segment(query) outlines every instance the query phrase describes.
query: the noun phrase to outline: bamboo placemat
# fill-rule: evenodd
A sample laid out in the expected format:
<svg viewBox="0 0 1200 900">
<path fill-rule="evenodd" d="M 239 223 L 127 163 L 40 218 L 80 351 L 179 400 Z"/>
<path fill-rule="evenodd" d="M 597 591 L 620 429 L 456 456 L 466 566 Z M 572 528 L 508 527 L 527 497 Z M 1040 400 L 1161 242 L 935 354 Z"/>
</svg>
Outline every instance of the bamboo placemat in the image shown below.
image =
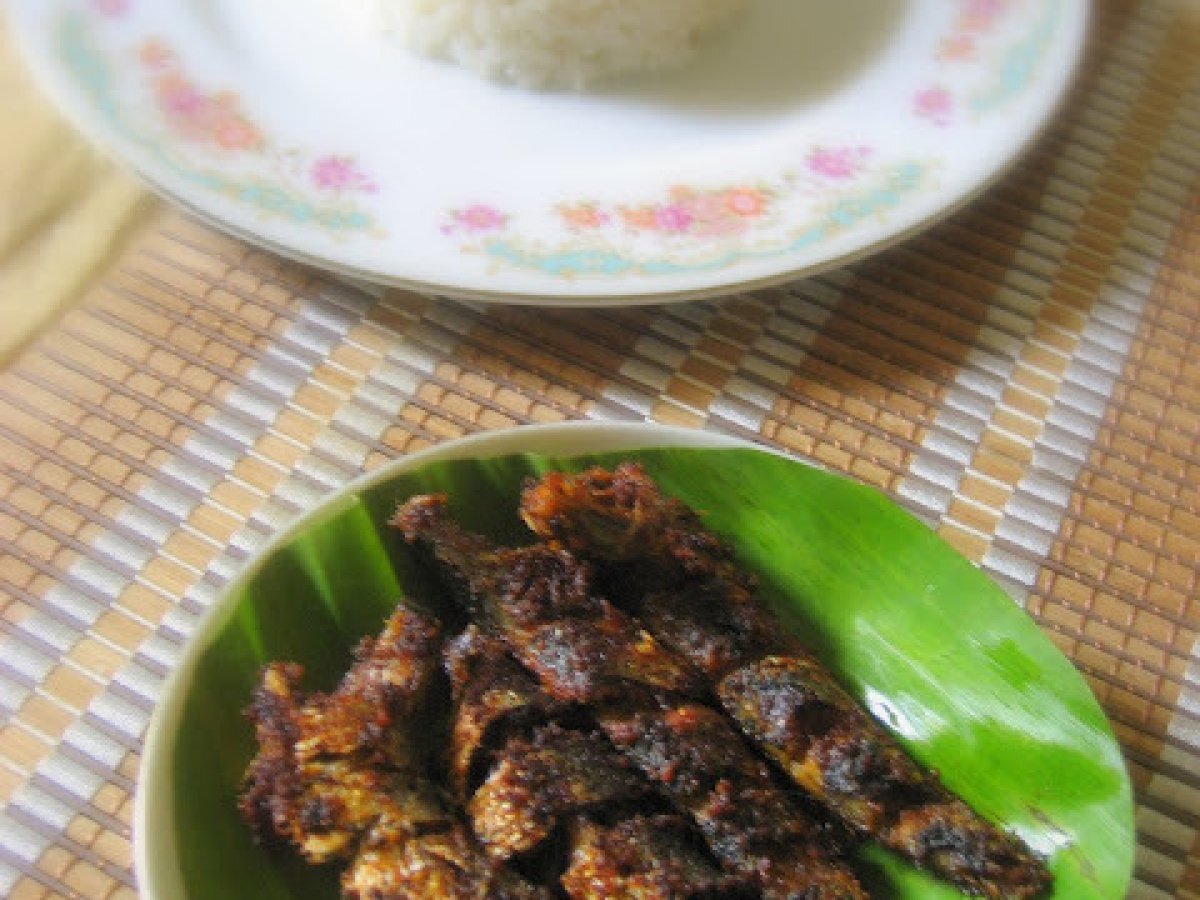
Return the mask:
<svg viewBox="0 0 1200 900">
<path fill-rule="evenodd" d="M 1084 672 L 1114 723 L 1136 784 L 1139 834 L 1134 895 L 1200 897 L 1200 187 L 1200 31 L 1195 4 L 1162 0 L 1100 3 L 1088 59 L 1069 104 L 1026 159 L 972 207 L 904 245 L 842 271 L 776 289 L 700 303 L 629 310 L 561 311 L 475 306 L 397 292 L 380 298 L 223 237 L 174 213 L 164 214 L 61 322 L 0 375 L 0 893 L 17 900 L 47 897 L 133 898 L 129 823 L 141 737 L 161 685 L 197 619 L 252 551 L 282 524 L 350 477 L 402 454 L 465 433 L 523 423 L 572 419 L 655 420 L 738 434 L 807 456 L 883 489 L 929 523 L 1006 588 Z"/>
</svg>

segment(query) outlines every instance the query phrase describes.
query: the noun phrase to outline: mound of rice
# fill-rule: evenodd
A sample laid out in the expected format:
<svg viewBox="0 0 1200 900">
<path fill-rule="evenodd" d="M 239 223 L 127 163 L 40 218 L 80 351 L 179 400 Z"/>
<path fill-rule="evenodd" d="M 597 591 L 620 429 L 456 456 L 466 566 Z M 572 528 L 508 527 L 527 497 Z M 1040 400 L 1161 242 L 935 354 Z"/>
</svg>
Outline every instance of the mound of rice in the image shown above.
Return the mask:
<svg viewBox="0 0 1200 900">
<path fill-rule="evenodd" d="M 599 79 L 627 73 L 662 69 L 680 64 L 694 52 L 700 40 L 748 4 L 751 0 L 358 0 L 369 5 L 379 28 L 419 53 L 456 62 L 497 80 L 538 88 L 563 87 L 579 89 Z"/>
</svg>

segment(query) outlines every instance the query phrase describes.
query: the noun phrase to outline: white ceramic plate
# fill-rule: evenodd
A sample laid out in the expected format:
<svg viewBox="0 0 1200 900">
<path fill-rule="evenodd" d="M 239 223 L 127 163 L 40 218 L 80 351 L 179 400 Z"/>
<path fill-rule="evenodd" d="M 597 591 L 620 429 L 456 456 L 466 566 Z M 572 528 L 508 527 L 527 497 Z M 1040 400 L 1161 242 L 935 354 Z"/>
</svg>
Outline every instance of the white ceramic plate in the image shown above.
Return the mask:
<svg viewBox="0 0 1200 900">
<path fill-rule="evenodd" d="M 588 94 L 538 93 L 494 85 L 455 67 L 410 56 L 372 33 L 343 0 L 8 0 L 13 29 L 45 84 L 80 127 L 167 196 L 223 228 L 297 258 L 362 279 L 508 302 L 596 304 L 684 298 L 775 282 L 838 264 L 909 234 L 973 196 L 1010 163 L 1048 120 L 1070 80 L 1085 40 L 1088 0 L 764 0 L 681 71 L 620 82 Z"/>
</svg>

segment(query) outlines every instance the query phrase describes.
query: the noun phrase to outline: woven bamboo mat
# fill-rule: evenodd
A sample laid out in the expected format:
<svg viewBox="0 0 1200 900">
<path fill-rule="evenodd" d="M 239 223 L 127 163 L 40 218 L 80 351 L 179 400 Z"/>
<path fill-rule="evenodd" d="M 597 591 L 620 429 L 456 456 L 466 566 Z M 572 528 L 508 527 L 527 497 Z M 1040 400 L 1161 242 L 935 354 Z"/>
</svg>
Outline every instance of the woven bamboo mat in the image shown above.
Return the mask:
<svg viewBox="0 0 1200 900">
<path fill-rule="evenodd" d="M 350 477 L 413 450 L 473 431 L 562 419 L 653 420 L 735 433 L 802 454 L 882 488 L 930 524 L 1005 587 L 1084 672 L 1114 723 L 1136 784 L 1139 834 L 1134 895 L 1200 897 L 1200 187 L 1200 29 L 1195 3 L 1101 2 L 1084 73 L 1067 107 L 1026 160 L 969 209 L 905 245 L 847 269 L 783 288 L 695 304 L 617 311 L 561 311 L 469 306 L 401 292 L 377 297 L 220 236 L 174 213 L 165 213 L 59 323 L 0 376 L 0 895 L 22 900 L 46 897 L 133 898 L 129 826 L 140 740 L 158 691 L 196 620 L 250 553 L 278 528 Z"/>
</svg>

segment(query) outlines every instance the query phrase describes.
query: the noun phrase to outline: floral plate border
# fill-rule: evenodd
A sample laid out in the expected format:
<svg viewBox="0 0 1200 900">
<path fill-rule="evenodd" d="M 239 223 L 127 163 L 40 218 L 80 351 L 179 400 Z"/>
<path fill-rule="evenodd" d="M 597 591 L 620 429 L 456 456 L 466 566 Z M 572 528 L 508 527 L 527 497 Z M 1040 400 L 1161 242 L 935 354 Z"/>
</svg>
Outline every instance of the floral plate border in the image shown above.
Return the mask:
<svg viewBox="0 0 1200 900">
<path fill-rule="evenodd" d="M 63 11 L 55 28 L 55 44 L 65 69 L 112 130 L 173 174 L 202 189 L 252 209 L 264 216 L 281 218 L 334 235 L 359 233 L 379 239 L 385 235 L 374 216 L 356 202 L 355 194 L 376 193 L 377 185 L 359 170 L 352 156 L 329 153 L 317 154 L 282 143 L 265 132 L 244 109 L 240 95 L 229 89 L 208 90 L 196 83 L 183 62 L 185 53 L 160 36 L 143 37 L 134 44 L 136 66 L 146 98 L 142 109 L 129 109 L 118 86 L 118 65 L 106 55 L 95 28 L 125 19 L 139 0 L 89 0 L 85 8 Z"/>
<path fill-rule="evenodd" d="M 453 273 L 435 286 L 448 292 L 488 297 L 472 287 L 508 271 L 531 274 L 521 290 L 547 299 L 601 300 L 603 295 L 673 298 L 681 282 L 705 292 L 738 282 L 741 270 L 753 270 L 755 283 L 814 269 L 888 242 L 946 211 L 937 207 L 946 160 L 938 155 L 898 157 L 881 147 L 829 142 L 797 149 L 789 168 L 752 181 L 671 184 L 624 202 L 577 195 L 545 201 L 542 209 L 512 209 L 486 198 L 433 213 L 426 238 L 459 255 L 477 274 L 457 285 Z M 361 242 L 387 247 L 396 228 L 394 196 L 403 186 L 393 173 L 364 171 L 352 151 L 294 146 L 259 123 L 235 90 L 203 83 L 189 71 L 186 48 L 158 34 L 132 34 L 124 41 L 131 58 L 112 56 L 121 41 L 99 31 L 128 25 L 142 0 L 61 0 L 51 41 L 58 65 L 107 132 L 141 156 L 134 164 L 164 190 L 234 231 L 283 251 L 373 280 L 429 283 L 360 264 L 379 255 Z M 935 41 L 936 77 L 917 86 L 906 99 L 912 120 L 933 131 L 972 127 L 1012 105 L 1036 84 L 1063 29 L 1066 8 L 1087 0 L 962 0 L 949 28 Z M 239 222 L 203 201 L 205 196 L 245 209 L 252 218 Z M 1019 9 L 1024 31 L 1015 35 L 1001 26 Z M 171 188 L 170 182 L 188 185 L 190 197 Z M 271 222 L 282 222 L 290 231 L 272 231 Z M 299 246 L 297 231 L 313 235 Z M 513 299 L 502 287 L 498 299 Z"/>
<path fill-rule="evenodd" d="M 806 151 L 801 167 L 786 171 L 772 183 L 733 185 L 716 189 L 674 184 L 656 201 L 610 207 L 591 201 L 573 200 L 556 204 L 554 210 L 569 238 L 557 242 L 529 238 L 507 212 L 483 203 L 451 211 L 442 227 L 444 235 L 461 236 L 460 248 L 504 264 L 565 278 L 630 275 L 657 276 L 719 271 L 745 261 L 790 256 L 902 206 L 911 197 L 930 189 L 943 160 L 933 156 L 884 165 L 877 164 L 878 150 L 869 146 L 819 145 Z M 944 68 L 947 84 L 953 82 L 957 65 L 989 56 L 985 81 L 955 89 L 940 81 L 919 88 L 910 99 L 913 116 L 941 129 L 964 117 L 976 119 L 998 112 L 1032 85 L 1061 20 L 1064 0 L 1042 0 L 1043 9 L 1026 34 L 1009 44 L 993 47 L 988 40 L 1007 14 L 1028 0 L 964 0 L 950 30 L 937 42 L 937 58 Z M 778 228 L 779 212 L 800 198 L 808 200 L 809 214 Z M 660 239 L 648 251 L 633 241 L 649 235 Z"/>
</svg>

